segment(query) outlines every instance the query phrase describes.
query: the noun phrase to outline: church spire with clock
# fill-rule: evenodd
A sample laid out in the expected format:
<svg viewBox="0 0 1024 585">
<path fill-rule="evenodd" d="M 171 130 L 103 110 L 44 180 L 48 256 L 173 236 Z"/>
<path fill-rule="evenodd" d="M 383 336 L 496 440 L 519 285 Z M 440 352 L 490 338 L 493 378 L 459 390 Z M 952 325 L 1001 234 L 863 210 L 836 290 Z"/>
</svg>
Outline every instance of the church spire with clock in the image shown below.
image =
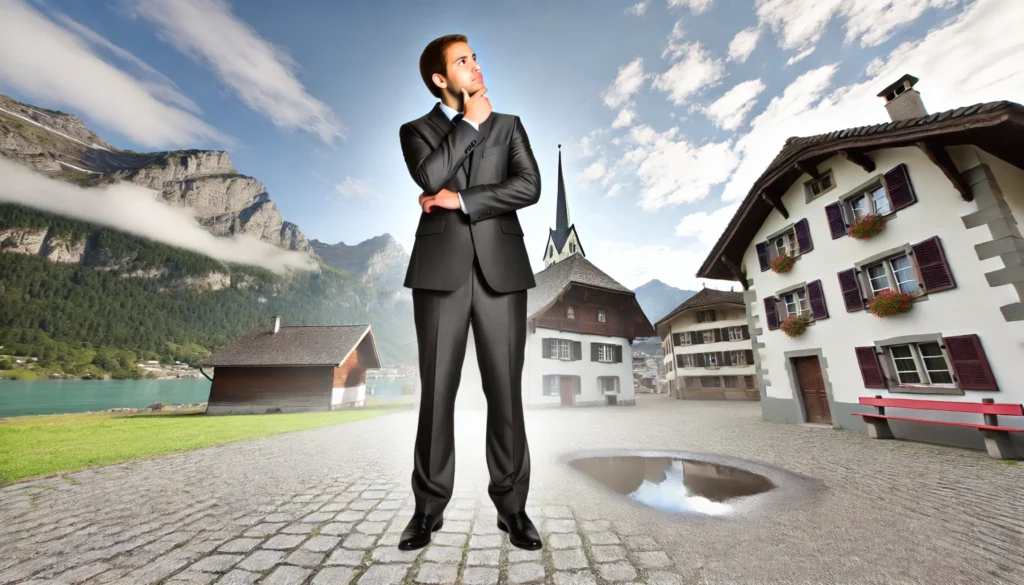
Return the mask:
<svg viewBox="0 0 1024 585">
<path fill-rule="evenodd" d="M 544 256 L 545 268 L 546 268 L 577 253 L 585 257 L 574 225 L 569 223 L 569 213 L 563 176 L 561 156 L 561 146 L 559 143 L 558 174 L 555 229 L 549 229 L 549 237 L 545 249 Z"/>
</svg>

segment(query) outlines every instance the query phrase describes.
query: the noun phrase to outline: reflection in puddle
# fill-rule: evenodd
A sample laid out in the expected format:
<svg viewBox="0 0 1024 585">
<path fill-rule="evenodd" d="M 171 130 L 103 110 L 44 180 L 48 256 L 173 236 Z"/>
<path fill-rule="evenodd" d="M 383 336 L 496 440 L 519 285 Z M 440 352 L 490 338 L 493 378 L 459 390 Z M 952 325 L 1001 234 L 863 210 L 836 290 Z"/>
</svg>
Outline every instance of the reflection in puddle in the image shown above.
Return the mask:
<svg viewBox="0 0 1024 585">
<path fill-rule="evenodd" d="M 732 499 L 762 493 L 772 489 L 776 486 L 765 477 L 737 468 L 700 461 L 662 457 L 619 456 L 583 458 L 571 461 L 570 465 L 599 481 L 621 494 L 628 495 L 642 504 L 668 512 L 694 513 L 710 515 L 724 515 L 733 511 L 733 506 L 726 502 Z"/>
</svg>

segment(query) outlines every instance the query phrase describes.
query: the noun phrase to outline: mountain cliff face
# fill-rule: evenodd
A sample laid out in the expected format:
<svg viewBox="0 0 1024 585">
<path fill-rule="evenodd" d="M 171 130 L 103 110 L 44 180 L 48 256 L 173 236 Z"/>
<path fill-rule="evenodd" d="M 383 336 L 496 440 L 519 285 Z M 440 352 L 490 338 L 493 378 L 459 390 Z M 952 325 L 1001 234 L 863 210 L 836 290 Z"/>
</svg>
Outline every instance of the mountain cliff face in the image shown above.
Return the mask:
<svg viewBox="0 0 1024 585">
<path fill-rule="evenodd" d="M 634 290 L 637 301 L 652 324 L 659 320 L 684 301 L 694 295 L 696 291 L 683 290 L 666 284 L 659 280 L 654 279 Z"/>
<path fill-rule="evenodd" d="M 373 284 L 397 291 L 401 291 L 409 260 L 409 256 L 398 242 L 389 234 L 385 233 L 351 246 L 340 242 L 331 246 L 315 239 L 310 242 L 311 247 L 327 265 L 350 273 L 362 279 L 364 283 Z"/>
</svg>

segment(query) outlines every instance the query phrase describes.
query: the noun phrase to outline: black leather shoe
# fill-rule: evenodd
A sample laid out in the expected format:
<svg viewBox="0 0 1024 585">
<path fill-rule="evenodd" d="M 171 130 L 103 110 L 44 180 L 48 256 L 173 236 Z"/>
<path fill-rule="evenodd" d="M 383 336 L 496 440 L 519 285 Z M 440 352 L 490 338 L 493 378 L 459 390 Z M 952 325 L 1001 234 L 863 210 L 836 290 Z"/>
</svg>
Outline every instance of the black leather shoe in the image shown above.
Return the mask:
<svg viewBox="0 0 1024 585">
<path fill-rule="evenodd" d="M 421 548 L 427 545 L 430 541 L 432 532 L 440 529 L 443 525 L 443 518 L 439 515 L 434 515 L 417 512 L 412 517 L 402 534 L 398 546 L 399 550 L 413 550 Z"/>
<path fill-rule="evenodd" d="M 520 511 L 510 516 L 504 517 L 499 513 L 497 525 L 499 529 L 508 533 L 510 542 L 516 547 L 527 550 L 537 550 L 542 548 L 542 542 L 538 532 L 535 526 L 524 511 Z"/>
</svg>

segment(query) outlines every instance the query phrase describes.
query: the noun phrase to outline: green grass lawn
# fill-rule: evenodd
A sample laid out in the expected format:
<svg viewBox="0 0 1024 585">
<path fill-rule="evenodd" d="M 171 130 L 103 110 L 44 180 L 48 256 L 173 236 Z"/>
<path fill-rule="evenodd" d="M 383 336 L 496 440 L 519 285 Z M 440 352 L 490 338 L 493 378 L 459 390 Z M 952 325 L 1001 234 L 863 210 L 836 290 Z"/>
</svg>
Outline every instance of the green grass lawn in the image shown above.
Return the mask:
<svg viewBox="0 0 1024 585">
<path fill-rule="evenodd" d="M 89 467 L 201 448 L 287 432 L 314 428 L 360 420 L 398 411 L 395 407 L 363 410 L 278 414 L 206 416 L 200 411 L 175 411 L 127 414 L 107 413 L 93 413 L 29 416 L 0 419 L 0 486 L 27 478 L 77 470 Z"/>
</svg>

